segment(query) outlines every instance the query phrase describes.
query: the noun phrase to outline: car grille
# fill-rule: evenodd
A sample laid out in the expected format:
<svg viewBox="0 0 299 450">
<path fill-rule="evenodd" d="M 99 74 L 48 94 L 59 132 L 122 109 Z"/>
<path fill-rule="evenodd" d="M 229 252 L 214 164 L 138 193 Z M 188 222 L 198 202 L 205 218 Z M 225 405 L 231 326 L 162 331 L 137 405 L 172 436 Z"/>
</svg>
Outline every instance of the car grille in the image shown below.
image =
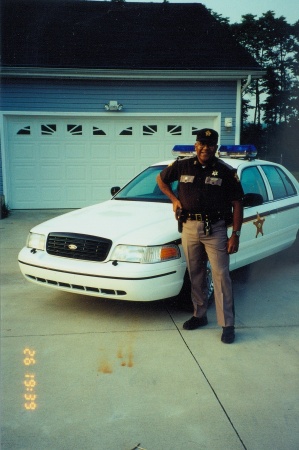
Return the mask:
<svg viewBox="0 0 299 450">
<path fill-rule="evenodd" d="M 49 254 L 61 257 L 84 260 L 95 261 L 103 261 L 106 259 L 112 244 L 111 240 L 95 236 L 86 235 L 70 233 L 50 233 L 48 236 L 46 249 Z"/>
</svg>

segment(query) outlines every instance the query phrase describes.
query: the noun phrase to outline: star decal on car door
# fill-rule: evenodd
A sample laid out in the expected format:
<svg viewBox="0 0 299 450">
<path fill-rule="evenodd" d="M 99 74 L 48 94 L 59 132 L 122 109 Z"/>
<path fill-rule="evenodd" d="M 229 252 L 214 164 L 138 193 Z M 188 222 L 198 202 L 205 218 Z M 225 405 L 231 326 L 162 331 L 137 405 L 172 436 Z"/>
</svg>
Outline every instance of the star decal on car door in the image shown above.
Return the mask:
<svg viewBox="0 0 299 450">
<path fill-rule="evenodd" d="M 262 236 L 264 235 L 263 230 L 263 225 L 265 221 L 265 218 L 261 218 L 259 214 L 257 212 L 257 220 L 252 223 L 256 226 L 256 239 L 258 235 L 258 234 L 262 234 Z"/>
</svg>

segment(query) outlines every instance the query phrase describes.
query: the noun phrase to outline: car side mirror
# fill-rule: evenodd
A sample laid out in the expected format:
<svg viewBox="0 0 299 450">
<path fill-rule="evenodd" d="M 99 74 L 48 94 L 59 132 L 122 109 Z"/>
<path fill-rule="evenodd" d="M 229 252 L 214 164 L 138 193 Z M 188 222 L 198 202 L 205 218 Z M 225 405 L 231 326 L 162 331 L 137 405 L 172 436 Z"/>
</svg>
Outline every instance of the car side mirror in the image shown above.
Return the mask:
<svg viewBox="0 0 299 450">
<path fill-rule="evenodd" d="M 112 196 L 116 195 L 120 190 L 121 188 L 119 186 L 115 186 L 111 188 L 111 192 L 110 190 Z"/>
<path fill-rule="evenodd" d="M 253 207 L 261 205 L 263 203 L 263 199 L 262 195 L 254 193 L 248 193 L 244 195 L 243 200 L 243 206 L 246 207 Z"/>
</svg>

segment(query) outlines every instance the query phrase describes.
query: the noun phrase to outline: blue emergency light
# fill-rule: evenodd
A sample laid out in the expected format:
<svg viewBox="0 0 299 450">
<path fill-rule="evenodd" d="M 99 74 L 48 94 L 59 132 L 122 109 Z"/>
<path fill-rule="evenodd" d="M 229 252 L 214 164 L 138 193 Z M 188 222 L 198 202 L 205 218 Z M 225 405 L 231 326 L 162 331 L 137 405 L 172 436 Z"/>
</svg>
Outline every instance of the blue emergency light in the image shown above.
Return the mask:
<svg viewBox="0 0 299 450">
<path fill-rule="evenodd" d="M 175 145 L 172 150 L 172 155 L 176 157 L 184 158 L 189 156 L 193 156 L 197 154 L 196 153 L 194 145 Z"/>
<path fill-rule="evenodd" d="M 250 144 L 245 144 L 247 145 L 221 145 L 219 149 L 219 153 L 220 157 L 227 157 L 236 158 L 251 159 L 255 158 L 257 154 L 257 150 L 255 146 Z"/>
<path fill-rule="evenodd" d="M 254 159 L 257 154 L 257 150 L 255 146 L 250 144 L 244 145 L 221 145 L 217 153 L 219 157 L 239 158 L 248 159 Z M 184 158 L 194 156 L 196 155 L 196 153 L 194 145 L 185 145 L 181 144 L 179 145 L 175 145 L 172 150 L 172 155 L 178 158 Z"/>
</svg>

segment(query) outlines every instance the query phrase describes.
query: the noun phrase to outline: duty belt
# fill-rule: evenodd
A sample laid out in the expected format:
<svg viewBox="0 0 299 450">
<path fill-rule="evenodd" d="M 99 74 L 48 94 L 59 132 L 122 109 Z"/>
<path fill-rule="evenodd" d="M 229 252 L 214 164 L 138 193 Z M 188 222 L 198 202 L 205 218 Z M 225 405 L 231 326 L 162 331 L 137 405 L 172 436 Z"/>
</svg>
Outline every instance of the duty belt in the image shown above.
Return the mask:
<svg viewBox="0 0 299 450">
<path fill-rule="evenodd" d="M 186 215 L 186 219 L 189 220 L 201 221 L 204 222 L 208 220 L 211 224 L 215 223 L 220 220 L 224 220 L 224 214 L 220 212 L 215 212 L 207 213 L 209 212 L 194 213 L 186 211 L 185 213 Z"/>
<path fill-rule="evenodd" d="M 199 221 L 204 223 L 204 232 L 207 236 L 211 234 L 212 230 L 211 226 L 220 220 L 225 220 L 225 216 L 223 212 L 215 211 L 210 213 L 206 212 L 195 213 L 178 208 L 176 212 L 176 217 L 178 221 L 178 231 L 182 233 L 183 225 L 188 220 L 192 220 Z"/>
</svg>

